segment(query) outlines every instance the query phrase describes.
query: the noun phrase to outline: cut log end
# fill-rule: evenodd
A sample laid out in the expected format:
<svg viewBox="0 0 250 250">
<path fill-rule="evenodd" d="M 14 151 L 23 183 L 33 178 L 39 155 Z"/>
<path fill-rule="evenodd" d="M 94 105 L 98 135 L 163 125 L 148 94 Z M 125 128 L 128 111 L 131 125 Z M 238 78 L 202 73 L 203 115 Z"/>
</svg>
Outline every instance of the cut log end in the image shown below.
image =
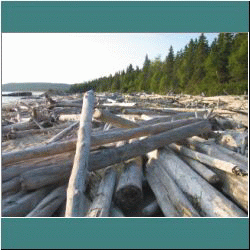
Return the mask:
<svg viewBox="0 0 250 250">
<path fill-rule="evenodd" d="M 115 199 L 118 206 L 128 210 L 135 208 L 142 202 L 143 198 L 143 196 L 141 191 L 142 190 L 137 187 L 132 185 L 129 185 L 121 189 L 116 193 L 116 197 Z"/>
</svg>

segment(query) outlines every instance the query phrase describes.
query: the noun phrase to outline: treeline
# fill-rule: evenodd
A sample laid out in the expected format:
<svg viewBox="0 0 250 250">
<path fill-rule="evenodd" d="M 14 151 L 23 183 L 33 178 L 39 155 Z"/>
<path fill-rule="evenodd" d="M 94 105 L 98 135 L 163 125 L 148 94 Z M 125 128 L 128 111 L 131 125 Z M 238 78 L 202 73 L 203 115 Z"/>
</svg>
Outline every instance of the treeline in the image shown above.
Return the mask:
<svg viewBox="0 0 250 250">
<path fill-rule="evenodd" d="M 113 92 L 119 91 L 124 93 L 128 93 L 140 91 L 151 92 L 165 94 L 170 92 L 174 93 L 199 94 L 203 93 L 208 96 L 226 94 L 243 94 L 247 92 L 248 88 L 248 33 L 221 33 L 214 40 L 210 47 L 203 32 L 198 39 L 191 39 L 184 49 L 179 51 L 174 56 L 174 51 L 172 45 L 169 49 L 169 52 L 164 61 L 160 57 L 150 60 L 147 54 L 142 69 L 138 67 L 134 68 L 131 63 L 126 69 L 109 76 L 78 84 L 71 85 L 70 92 L 74 93 L 79 92 L 83 92 L 92 89 L 98 92 L 110 91 Z"/>
</svg>

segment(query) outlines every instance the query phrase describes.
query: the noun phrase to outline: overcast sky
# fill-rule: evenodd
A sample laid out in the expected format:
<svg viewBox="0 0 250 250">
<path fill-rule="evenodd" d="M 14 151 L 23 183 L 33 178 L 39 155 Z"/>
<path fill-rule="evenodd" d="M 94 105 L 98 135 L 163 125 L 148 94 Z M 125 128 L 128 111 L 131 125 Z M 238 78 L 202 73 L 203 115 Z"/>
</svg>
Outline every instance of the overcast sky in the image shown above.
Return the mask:
<svg viewBox="0 0 250 250">
<path fill-rule="evenodd" d="M 109 75 L 127 68 L 130 63 L 135 67 L 139 66 L 141 69 L 147 53 L 151 61 L 160 55 L 163 61 L 167 55 L 172 44 L 175 53 L 187 45 L 192 37 L 194 39 L 199 37 L 201 33 L 51 33 L 24 33 L 20 34 L 12 33 L 2 33 L 2 83 L 17 82 L 40 82 L 67 83 L 69 84 L 78 83 Z M 218 33 L 204 33 L 210 45 Z"/>
</svg>

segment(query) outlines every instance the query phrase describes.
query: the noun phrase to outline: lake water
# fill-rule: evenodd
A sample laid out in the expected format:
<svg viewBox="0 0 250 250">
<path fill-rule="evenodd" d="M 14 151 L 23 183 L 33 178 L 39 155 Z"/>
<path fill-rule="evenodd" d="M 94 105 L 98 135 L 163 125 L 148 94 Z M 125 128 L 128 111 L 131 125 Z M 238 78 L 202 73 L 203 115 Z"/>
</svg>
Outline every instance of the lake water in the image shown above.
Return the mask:
<svg viewBox="0 0 250 250">
<path fill-rule="evenodd" d="M 10 96 L 2 96 L 2 104 L 7 104 L 15 102 L 21 99 L 22 98 L 24 97 L 22 96 L 18 97 Z M 44 93 L 46 91 L 34 91 L 36 92 L 32 92 L 33 97 L 34 96 L 38 96 Z M 8 91 L 3 91 L 2 94 L 8 94 L 13 92 L 14 91 L 6 92 Z"/>
</svg>

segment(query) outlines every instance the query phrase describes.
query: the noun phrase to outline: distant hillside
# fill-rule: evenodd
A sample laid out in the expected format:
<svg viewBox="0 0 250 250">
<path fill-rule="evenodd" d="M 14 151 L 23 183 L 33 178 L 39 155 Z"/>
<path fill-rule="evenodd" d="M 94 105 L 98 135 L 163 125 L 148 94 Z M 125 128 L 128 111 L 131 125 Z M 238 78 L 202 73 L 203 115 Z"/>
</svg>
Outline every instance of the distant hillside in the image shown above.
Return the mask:
<svg viewBox="0 0 250 250">
<path fill-rule="evenodd" d="M 69 89 L 71 86 L 70 84 L 54 83 L 40 83 L 34 82 L 36 83 L 12 83 L 2 84 L 1 89 L 2 87 L 2 91 L 46 91 L 50 89 L 55 90 L 60 90 L 64 91 L 69 90 Z"/>
</svg>

